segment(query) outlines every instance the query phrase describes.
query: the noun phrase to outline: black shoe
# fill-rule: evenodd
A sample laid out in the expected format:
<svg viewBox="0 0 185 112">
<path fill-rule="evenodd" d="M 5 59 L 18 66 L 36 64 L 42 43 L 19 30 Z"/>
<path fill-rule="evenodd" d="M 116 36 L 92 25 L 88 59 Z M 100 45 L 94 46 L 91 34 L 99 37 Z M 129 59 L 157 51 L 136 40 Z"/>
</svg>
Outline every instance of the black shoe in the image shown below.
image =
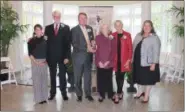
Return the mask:
<svg viewBox="0 0 185 112">
<path fill-rule="evenodd" d="M 78 102 L 82 102 L 82 96 L 78 96 L 77 99 Z"/>
<path fill-rule="evenodd" d="M 123 98 L 123 93 L 120 93 L 119 96 L 119 100 L 122 100 Z"/>
<path fill-rule="evenodd" d="M 91 96 L 86 96 L 86 100 L 87 99 L 90 101 L 94 101 L 93 97 Z"/>
<path fill-rule="evenodd" d="M 56 95 L 52 95 L 47 99 L 49 100 L 53 100 L 55 96 Z"/>
<path fill-rule="evenodd" d="M 104 99 L 103 98 L 99 98 L 98 100 L 99 102 L 103 102 Z"/>
<path fill-rule="evenodd" d="M 43 102 L 39 102 L 39 104 L 43 104 L 48 102 L 45 101 L 41 101 Z"/>
<path fill-rule="evenodd" d="M 142 93 L 138 96 L 135 96 L 134 99 L 138 99 L 146 94 L 144 92 Z"/>
<path fill-rule="evenodd" d="M 113 101 L 115 104 L 119 104 L 119 98 L 120 97 L 116 96 Z"/>
<path fill-rule="evenodd" d="M 75 87 L 70 87 L 68 90 L 68 92 L 75 92 Z"/>
<path fill-rule="evenodd" d="M 64 101 L 67 101 L 68 99 L 68 98 L 67 94 L 63 94 L 62 96 Z"/>
</svg>

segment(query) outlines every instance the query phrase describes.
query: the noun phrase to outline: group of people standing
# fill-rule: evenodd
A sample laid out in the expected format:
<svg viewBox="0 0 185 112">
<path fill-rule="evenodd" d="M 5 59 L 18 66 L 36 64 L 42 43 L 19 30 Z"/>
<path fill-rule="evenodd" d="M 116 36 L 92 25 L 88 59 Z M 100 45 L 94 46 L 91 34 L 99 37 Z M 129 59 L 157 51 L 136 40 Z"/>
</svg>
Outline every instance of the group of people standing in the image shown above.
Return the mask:
<svg viewBox="0 0 185 112">
<path fill-rule="evenodd" d="M 116 32 L 112 33 L 110 27 L 106 24 L 101 24 L 99 34 L 95 37 L 91 26 L 87 25 L 87 18 L 88 18 L 86 13 L 79 13 L 78 18 L 79 24 L 70 30 L 69 26 L 60 22 L 61 17 L 61 13 L 58 11 L 54 11 L 53 14 L 54 23 L 45 27 L 44 35 L 42 32 L 42 26 L 38 24 L 34 26 L 34 35 L 28 42 L 28 47 L 29 55 L 32 63 L 32 72 L 33 86 L 35 102 L 42 104 L 47 102 L 47 100 L 54 100 L 56 93 L 56 79 L 57 67 L 59 70 L 59 76 L 60 90 L 64 101 L 68 100 L 66 88 L 66 73 L 67 71 L 66 66 L 72 59 L 73 69 L 74 74 L 67 76 L 75 80 L 71 82 L 71 86 L 75 88 L 76 95 L 77 97 L 77 101 L 80 102 L 83 100 L 82 77 L 83 77 L 84 88 L 85 98 L 90 101 L 93 101 L 94 99 L 91 94 L 91 69 L 93 58 L 93 54 L 95 54 L 95 63 L 97 67 L 97 86 L 99 94 L 98 102 L 102 102 L 105 98 L 107 92 L 108 98 L 112 100 L 117 104 L 123 97 L 123 92 L 124 76 L 126 72 L 133 71 L 133 82 L 139 85 L 138 90 L 134 98 L 138 99 L 143 96 L 142 103 L 147 103 L 149 99 L 149 94 L 152 86 L 159 82 L 160 73 L 159 72 L 160 39 L 157 36 L 152 23 L 150 20 L 146 20 L 143 24 L 142 31 L 137 34 L 133 42 L 130 33 L 123 30 L 123 25 L 122 21 L 118 20 L 115 21 L 114 25 Z M 117 85 L 117 91 L 113 93 L 113 86 L 112 81 L 113 71 L 115 72 Z M 48 75 L 47 66 L 49 67 L 50 79 L 51 86 L 49 98 L 48 97 L 48 81 L 47 77 Z M 73 49 L 71 50 L 71 44 Z"/>
</svg>

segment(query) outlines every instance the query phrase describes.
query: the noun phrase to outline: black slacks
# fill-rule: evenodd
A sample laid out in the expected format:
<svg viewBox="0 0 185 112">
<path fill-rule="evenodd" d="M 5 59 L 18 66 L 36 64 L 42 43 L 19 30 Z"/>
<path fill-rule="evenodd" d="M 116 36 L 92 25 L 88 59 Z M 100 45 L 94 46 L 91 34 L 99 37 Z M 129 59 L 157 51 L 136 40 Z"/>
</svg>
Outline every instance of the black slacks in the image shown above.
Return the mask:
<svg viewBox="0 0 185 112">
<path fill-rule="evenodd" d="M 54 62 L 47 64 L 49 65 L 50 75 L 50 82 L 51 84 L 50 95 L 54 96 L 56 93 L 56 78 L 57 66 L 58 64 L 59 70 L 59 75 L 58 73 L 59 77 L 60 89 L 62 93 L 62 95 L 65 95 L 66 93 L 66 77 L 65 75 L 66 71 L 65 66 L 63 62 L 63 61 L 59 62 Z"/>
<path fill-rule="evenodd" d="M 101 97 L 105 98 L 105 94 L 107 91 L 108 95 L 108 98 L 112 98 L 113 92 L 112 76 L 113 68 L 103 69 L 105 68 L 97 68 L 97 85 L 98 91 Z"/>
<path fill-rule="evenodd" d="M 120 94 L 122 93 L 122 90 L 124 82 L 124 78 L 125 72 L 116 71 L 118 72 L 115 73 L 116 77 L 117 89 L 117 93 Z"/>
</svg>

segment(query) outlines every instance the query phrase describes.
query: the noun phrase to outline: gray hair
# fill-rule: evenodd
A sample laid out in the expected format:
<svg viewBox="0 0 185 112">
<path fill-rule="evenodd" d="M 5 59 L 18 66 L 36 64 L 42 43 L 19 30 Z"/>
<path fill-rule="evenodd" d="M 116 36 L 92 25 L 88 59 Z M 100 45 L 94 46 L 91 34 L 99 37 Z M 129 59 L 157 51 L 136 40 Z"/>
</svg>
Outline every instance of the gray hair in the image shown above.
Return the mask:
<svg viewBox="0 0 185 112">
<path fill-rule="evenodd" d="M 114 27 L 116 24 L 116 23 L 120 23 L 123 27 L 123 22 L 120 20 L 116 20 L 114 23 Z"/>
<path fill-rule="evenodd" d="M 61 12 L 57 10 L 53 11 L 52 13 L 53 17 L 55 15 L 60 15 L 61 17 Z"/>
</svg>

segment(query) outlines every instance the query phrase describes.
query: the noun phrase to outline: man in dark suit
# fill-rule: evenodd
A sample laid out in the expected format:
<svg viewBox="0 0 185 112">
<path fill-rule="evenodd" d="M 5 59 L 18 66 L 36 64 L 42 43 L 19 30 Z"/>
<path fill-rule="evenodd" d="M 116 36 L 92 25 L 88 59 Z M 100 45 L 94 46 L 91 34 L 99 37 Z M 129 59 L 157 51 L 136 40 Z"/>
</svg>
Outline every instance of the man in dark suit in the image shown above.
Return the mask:
<svg viewBox="0 0 185 112">
<path fill-rule="evenodd" d="M 65 64 L 67 64 L 69 60 L 68 61 L 70 54 L 70 39 L 71 33 L 70 35 L 70 30 L 69 26 L 64 24 L 60 22 L 61 14 L 59 11 L 54 11 L 52 15 L 53 15 L 54 23 L 50 25 L 46 26 L 45 30 L 45 34 L 47 37 L 47 57 L 46 59 L 49 67 L 50 75 L 50 80 L 51 84 L 50 95 L 48 99 L 49 100 L 53 100 L 56 94 L 56 78 L 57 66 L 59 69 L 59 76 L 60 88 L 63 98 L 63 100 L 68 100 L 68 98 L 66 90 L 66 79 L 65 72 L 66 74 Z"/>
<path fill-rule="evenodd" d="M 75 80 L 75 84 L 77 99 L 77 101 L 81 102 L 82 100 L 82 92 L 83 94 L 82 87 L 82 75 L 84 75 L 84 90 L 86 97 L 89 101 L 93 101 L 94 100 L 92 96 L 91 95 L 91 69 L 93 53 L 96 51 L 96 48 L 92 46 L 92 43 L 96 42 L 94 40 L 93 30 L 91 26 L 87 25 L 87 15 L 84 13 L 79 13 L 78 17 L 79 23 L 80 24 L 71 29 L 72 37 L 72 41 L 73 51 L 72 55 L 73 61 L 74 74 Z"/>
</svg>

